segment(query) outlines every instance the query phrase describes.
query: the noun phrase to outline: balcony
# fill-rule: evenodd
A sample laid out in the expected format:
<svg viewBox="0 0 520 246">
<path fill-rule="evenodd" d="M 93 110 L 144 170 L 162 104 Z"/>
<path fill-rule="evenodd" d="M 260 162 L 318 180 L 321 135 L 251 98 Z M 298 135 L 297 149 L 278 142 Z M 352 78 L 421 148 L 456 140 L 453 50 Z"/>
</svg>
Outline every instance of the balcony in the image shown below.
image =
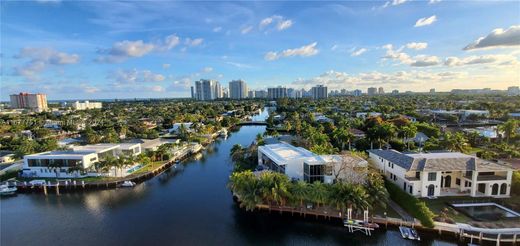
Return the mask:
<svg viewBox="0 0 520 246">
<path fill-rule="evenodd" d="M 405 176 L 405 179 L 409 181 L 420 181 L 420 178 L 418 178 L 414 176 Z"/>
<path fill-rule="evenodd" d="M 481 176 L 477 176 L 477 181 L 487 181 L 502 180 L 506 180 L 507 178 L 506 176 L 492 175 L 483 175 Z"/>
</svg>

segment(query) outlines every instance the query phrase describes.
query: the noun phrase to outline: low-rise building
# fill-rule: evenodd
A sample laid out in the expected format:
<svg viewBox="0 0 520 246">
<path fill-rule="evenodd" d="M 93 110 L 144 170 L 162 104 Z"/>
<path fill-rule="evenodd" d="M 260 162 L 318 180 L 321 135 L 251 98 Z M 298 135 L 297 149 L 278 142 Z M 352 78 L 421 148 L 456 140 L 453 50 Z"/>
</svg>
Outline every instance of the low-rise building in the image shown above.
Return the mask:
<svg viewBox="0 0 520 246">
<path fill-rule="evenodd" d="M 0 163 L 6 163 L 13 162 L 15 159 L 15 154 L 13 152 L 9 151 L 0 151 Z"/>
<path fill-rule="evenodd" d="M 352 156 L 328 155 L 317 155 L 303 148 L 294 146 L 284 142 L 266 145 L 258 147 L 258 164 L 265 166 L 270 170 L 282 173 L 295 180 L 302 180 L 309 182 L 320 181 L 324 183 L 331 183 L 336 179 L 345 179 L 349 176 L 348 172 L 348 168 L 345 168 L 346 165 L 356 167 L 366 167 L 368 162 L 361 158 Z"/>
<path fill-rule="evenodd" d="M 421 153 L 407 154 L 392 150 L 385 150 L 376 149 L 368 151 L 369 156 L 378 170 L 389 180 L 400 187 L 405 191 L 416 197 L 468 196 L 477 197 L 481 196 L 504 197 L 509 197 L 511 188 L 511 182 L 513 169 L 509 166 L 457 152 L 427 153 Z"/>
<path fill-rule="evenodd" d="M 127 144 L 100 144 L 80 146 L 73 146 L 70 150 L 56 151 L 51 151 L 28 155 L 24 156 L 22 175 L 26 177 L 59 178 L 79 178 L 92 175 L 97 176 L 101 175 L 106 176 L 125 176 L 131 173 L 126 171 L 134 168 L 137 164 L 115 170 L 113 167 L 106 173 L 94 173 L 94 165 L 99 162 L 105 160 L 108 156 L 117 157 L 124 155 L 137 155 L 141 153 L 141 148 L 139 143 L 129 143 Z"/>
<path fill-rule="evenodd" d="M 101 109 L 102 107 L 102 103 L 100 102 L 91 102 L 87 101 L 81 102 L 77 101 L 73 103 L 72 104 L 72 108 L 76 110 L 80 110 L 95 109 Z"/>
</svg>

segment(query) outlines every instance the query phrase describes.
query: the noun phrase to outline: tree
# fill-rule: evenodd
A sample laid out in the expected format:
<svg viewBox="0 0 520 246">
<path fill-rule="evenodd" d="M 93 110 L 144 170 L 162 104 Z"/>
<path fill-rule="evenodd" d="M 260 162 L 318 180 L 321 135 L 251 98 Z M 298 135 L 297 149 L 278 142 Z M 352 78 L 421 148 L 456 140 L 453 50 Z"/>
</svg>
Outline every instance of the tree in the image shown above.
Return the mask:
<svg viewBox="0 0 520 246">
<path fill-rule="evenodd" d="M 328 193 L 327 186 L 319 181 L 316 181 L 310 185 L 310 194 L 313 201 L 313 202 L 317 203 L 317 207 L 320 207 L 320 204 L 324 204 L 327 200 L 329 194 Z"/>
<path fill-rule="evenodd" d="M 307 183 L 304 181 L 300 180 L 290 186 L 290 192 L 295 200 L 299 201 L 301 207 L 302 206 L 303 208 L 303 201 L 309 197 L 309 192 L 308 183 Z"/>
<path fill-rule="evenodd" d="M 509 143 L 510 139 L 514 137 L 519 126 L 518 121 L 511 119 L 498 126 L 499 130 L 503 131 L 507 142 Z"/>
</svg>

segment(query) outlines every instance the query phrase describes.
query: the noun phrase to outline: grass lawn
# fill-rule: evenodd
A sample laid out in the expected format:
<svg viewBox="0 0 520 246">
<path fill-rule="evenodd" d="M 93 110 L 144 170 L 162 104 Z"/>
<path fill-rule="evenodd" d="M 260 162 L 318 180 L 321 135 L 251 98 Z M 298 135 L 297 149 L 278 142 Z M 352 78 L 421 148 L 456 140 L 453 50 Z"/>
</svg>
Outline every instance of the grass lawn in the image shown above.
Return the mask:
<svg viewBox="0 0 520 246">
<path fill-rule="evenodd" d="M 155 169 L 162 165 L 165 161 L 155 161 L 157 162 L 152 162 L 144 166 L 132 173 L 132 175 L 140 174 L 153 171 Z"/>
<path fill-rule="evenodd" d="M 387 217 L 397 218 L 401 218 L 401 216 L 391 207 L 387 205 L 386 208 L 383 208 L 379 206 L 374 207 L 372 211 L 369 213 L 372 213 L 374 215 L 378 215 L 382 217 L 384 217 L 384 213 L 386 212 Z"/>
</svg>

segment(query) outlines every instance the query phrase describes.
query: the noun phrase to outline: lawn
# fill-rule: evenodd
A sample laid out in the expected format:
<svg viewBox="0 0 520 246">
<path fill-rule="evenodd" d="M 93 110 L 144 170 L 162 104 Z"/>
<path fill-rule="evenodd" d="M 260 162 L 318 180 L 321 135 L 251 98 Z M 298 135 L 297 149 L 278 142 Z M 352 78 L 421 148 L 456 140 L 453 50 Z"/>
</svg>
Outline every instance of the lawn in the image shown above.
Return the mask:
<svg viewBox="0 0 520 246">
<path fill-rule="evenodd" d="M 132 173 L 132 175 L 142 174 L 143 173 L 150 172 L 154 170 L 160 166 L 164 164 L 164 161 L 155 161 L 157 162 L 152 162 L 144 166 Z"/>
<path fill-rule="evenodd" d="M 467 223 L 473 220 L 460 212 L 454 210 L 454 209 L 447 204 L 455 202 L 472 201 L 489 201 L 489 198 L 482 198 L 468 197 L 462 196 L 460 197 L 441 197 L 434 199 L 421 198 L 420 200 L 425 202 L 432 212 L 433 212 L 437 215 L 442 212 L 443 208 L 448 208 L 449 212 L 448 213 L 449 217 L 453 219 L 456 222 Z"/>
<path fill-rule="evenodd" d="M 374 207 L 372 211 L 371 210 L 372 215 L 378 215 L 382 217 L 384 217 L 384 213 L 386 212 L 386 216 L 388 217 L 395 218 L 401 218 L 401 217 L 393 208 L 388 205 L 387 204 L 386 208 L 383 208 L 379 206 Z"/>
</svg>

